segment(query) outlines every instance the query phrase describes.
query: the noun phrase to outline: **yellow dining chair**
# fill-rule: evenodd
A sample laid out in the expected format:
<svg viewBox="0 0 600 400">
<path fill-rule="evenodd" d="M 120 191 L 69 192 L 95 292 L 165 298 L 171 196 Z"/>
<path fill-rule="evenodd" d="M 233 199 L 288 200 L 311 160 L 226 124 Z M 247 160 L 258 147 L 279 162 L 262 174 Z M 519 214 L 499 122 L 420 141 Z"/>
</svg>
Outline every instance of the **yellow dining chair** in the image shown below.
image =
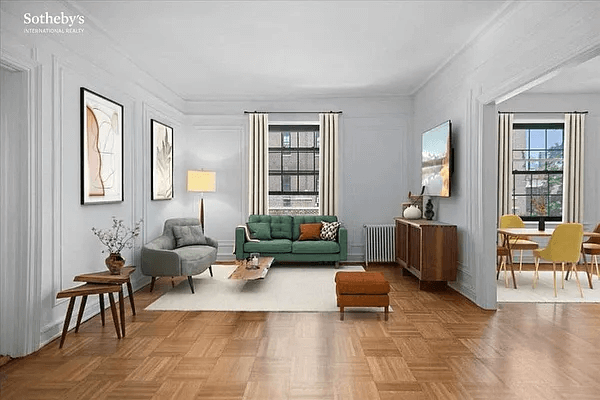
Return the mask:
<svg viewBox="0 0 600 400">
<path fill-rule="evenodd" d="M 580 258 L 583 235 L 583 225 L 578 223 L 564 223 L 557 226 L 552 235 L 546 248 L 532 251 L 535 257 L 535 271 L 533 285 L 534 290 L 539 276 L 538 269 L 540 259 L 551 261 L 553 268 L 554 290 L 554 296 L 557 297 L 556 274 L 556 263 L 562 263 L 562 286 L 564 289 L 564 263 L 571 263 L 571 270 L 575 273 L 577 284 L 582 298 L 583 293 L 578 276 L 576 266 Z"/>
<path fill-rule="evenodd" d="M 535 250 L 539 248 L 539 243 L 529 240 L 529 238 L 520 238 L 518 239 L 510 239 L 510 246 L 511 250 L 520 250 L 519 265 L 519 271 L 522 272 L 523 254 L 523 250 Z M 517 215 L 511 214 L 501 215 L 500 224 L 500 228 L 524 228 L 525 225 L 521 218 Z"/>
<path fill-rule="evenodd" d="M 596 274 L 600 279 L 600 273 L 598 260 L 598 256 L 600 256 L 600 237 L 590 237 L 587 241 L 583 242 L 582 249 L 582 254 L 585 262 L 587 265 L 586 254 L 591 255 L 591 272 L 593 275 L 593 268 L 595 264 L 596 270 Z M 600 234 L 600 222 L 593 231 Z"/>
</svg>

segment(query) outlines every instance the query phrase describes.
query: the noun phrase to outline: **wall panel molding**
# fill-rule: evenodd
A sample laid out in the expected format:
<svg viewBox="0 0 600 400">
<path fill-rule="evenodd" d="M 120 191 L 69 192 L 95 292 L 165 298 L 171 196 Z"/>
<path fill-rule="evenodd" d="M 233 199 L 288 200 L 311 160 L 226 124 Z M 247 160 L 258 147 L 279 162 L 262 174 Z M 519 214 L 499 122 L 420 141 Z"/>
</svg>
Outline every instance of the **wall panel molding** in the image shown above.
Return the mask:
<svg viewBox="0 0 600 400">
<path fill-rule="evenodd" d="M 63 289 L 62 285 L 63 269 L 63 231 L 62 227 L 63 207 L 62 195 L 63 191 L 63 111 L 64 89 L 64 66 L 56 55 L 52 55 L 52 141 L 53 145 L 52 158 L 52 200 L 53 210 L 52 265 L 52 292 L 57 293 Z M 69 299 L 54 299 L 54 307 L 66 302 Z"/>
</svg>

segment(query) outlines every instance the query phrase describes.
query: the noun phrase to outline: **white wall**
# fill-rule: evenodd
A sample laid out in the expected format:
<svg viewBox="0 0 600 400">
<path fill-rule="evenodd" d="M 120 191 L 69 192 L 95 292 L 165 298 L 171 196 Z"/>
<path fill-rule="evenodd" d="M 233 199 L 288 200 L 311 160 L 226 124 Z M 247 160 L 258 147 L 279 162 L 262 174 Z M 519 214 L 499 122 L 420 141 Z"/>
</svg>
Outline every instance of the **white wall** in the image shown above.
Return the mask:
<svg viewBox="0 0 600 400">
<path fill-rule="evenodd" d="M 28 34 L 24 32 L 22 16 L 25 11 L 39 15 L 47 10 L 52 14 L 73 14 L 62 2 L 2 2 L 0 28 L 2 57 L 23 59 L 35 64 L 40 72 L 40 91 L 34 95 L 41 101 L 40 119 L 41 153 L 39 157 L 42 174 L 41 191 L 38 195 L 42 206 L 41 245 L 36 248 L 42 265 L 41 278 L 41 344 L 45 343 L 58 335 L 65 315 L 66 300 L 56 301 L 56 292 L 76 285 L 72 280 L 76 274 L 105 270 L 103 248 L 91 231 L 91 227 L 110 228 L 112 215 L 123 220 L 130 226 L 142 217 L 145 221 L 144 227 L 135 249 L 123 252 L 128 264 L 139 265 L 140 246 L 162 221 L 162 214 L 168 202 L 150 202 L 150 119 L 155 118 L 173 127 L 176 144 L 183 123 L 182 102 L 158 83 L 149 81 L 147 75 L 128 60 L 126 56 L 114 51 L 103 35 L 97 33 L 90 22 L 82 35 Z M 85 87 L 124 105 L 124 201 L 116 204 L 80 205 L 80 87 Z M 150 280 L 138 270 L 131 278 L 136 289 Z M 86 318 L 98 312 L 97 298 L 90 298 L 86 309 Z"/>
<path fill-rule="evenodd" d="M 407 97 L 377 97 L 373 98 L 329 98 L 300 99 L 273 103 L 265 101 L 190 103 L 187 108 L 188 121 L 184 139 L 186 147 L 176 150 L 175 183 L 179 179 L 183 179 L 180 185 L 184 187 L 185 169 L 190 168 L 211 169 L 217 171 L 217 192 L 205 194 L 207 234 L 219 240 L 219 259 L 231 259 L 233 248 L 233 231 L 235 226 L 247 221 L 247 152 L 248 146 L 247 131 L 247 115 L 243 114 L 244 110 L 291 111 L 344 111 L 340 118 L 340 166 L 341 174 L 340 219 L 349 231 L 349 260 L 360 260 L 364 259 L 364 240 L 363 225 L 367 223 L 392 223 L 393 217 L 399 215 L 401 202 L 406 201 L 408 190 L 417 191 L 419 186 L 409 186 L 407 170 L 415 167 L 406 162 L 413 145 L 408 143 L 412 129 L 412 99 Z M 318 114 L 285 114 L 270 114 L 269 121 L 305 120 L 318 122 Z M 184 199 L 178 210 L 192 216 L 195 212 L 195 195 L 184 193 Z"/>
<path fill-rule="evenodd" d="M 495 263 L 497 158 L 496 107 L 484 105 L 541 77 L 568 63 L 592 58 L 600 52 L 600 3 L 588 2 L 517 2 L 510 4 L 491 26 L 465 48 L 415 94 L 414 136 L 446 119 L 452 119 L 456 160 L 452 198 L 440 200 L 437 212 L 440 220 L 459 225 L 459 275 L 454 287 L 484 308 L 495 308 L 496 302 L 494 267 Z"/>
</svg>

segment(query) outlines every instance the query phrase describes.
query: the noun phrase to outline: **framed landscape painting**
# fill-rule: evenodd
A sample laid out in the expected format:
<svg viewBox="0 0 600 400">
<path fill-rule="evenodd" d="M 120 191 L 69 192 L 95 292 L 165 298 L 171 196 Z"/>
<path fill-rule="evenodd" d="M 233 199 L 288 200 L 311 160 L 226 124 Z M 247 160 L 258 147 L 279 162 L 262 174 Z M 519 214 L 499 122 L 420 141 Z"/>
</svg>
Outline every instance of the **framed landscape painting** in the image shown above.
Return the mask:
<svg viewBox="0 0 600 400">
<path fill-rule="evenodd" d="M 151 200 L 169 200 L 173 198 L 173 128 L 153 119 L 151 120 L 152 156 L 152 193 Z"/>
<path fill-rule="evenodd" d="M 123 201 L 123 106 L 107 98 L 82 87 L 80 91 L 81 99 L 81 204 L 98 204 L 119 202 Z"/>
</svg>

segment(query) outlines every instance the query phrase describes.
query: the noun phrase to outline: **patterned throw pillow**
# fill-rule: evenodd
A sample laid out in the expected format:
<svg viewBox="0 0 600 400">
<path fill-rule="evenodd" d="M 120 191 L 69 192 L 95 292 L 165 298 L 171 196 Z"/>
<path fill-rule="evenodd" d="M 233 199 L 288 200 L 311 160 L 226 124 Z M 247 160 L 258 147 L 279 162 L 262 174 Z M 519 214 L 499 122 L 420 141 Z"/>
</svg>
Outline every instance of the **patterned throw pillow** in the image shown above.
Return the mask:
<svg viewBox="0 0 600 400">
<path fill-rule="evenodd" d="M 333 241 L 337 240 L 337 236 L 339 228 L 341 224 L 340 222 L 329 222 L 321 221 L 322 223 L 320 238 L 323 240 Z"/>
</svg>

